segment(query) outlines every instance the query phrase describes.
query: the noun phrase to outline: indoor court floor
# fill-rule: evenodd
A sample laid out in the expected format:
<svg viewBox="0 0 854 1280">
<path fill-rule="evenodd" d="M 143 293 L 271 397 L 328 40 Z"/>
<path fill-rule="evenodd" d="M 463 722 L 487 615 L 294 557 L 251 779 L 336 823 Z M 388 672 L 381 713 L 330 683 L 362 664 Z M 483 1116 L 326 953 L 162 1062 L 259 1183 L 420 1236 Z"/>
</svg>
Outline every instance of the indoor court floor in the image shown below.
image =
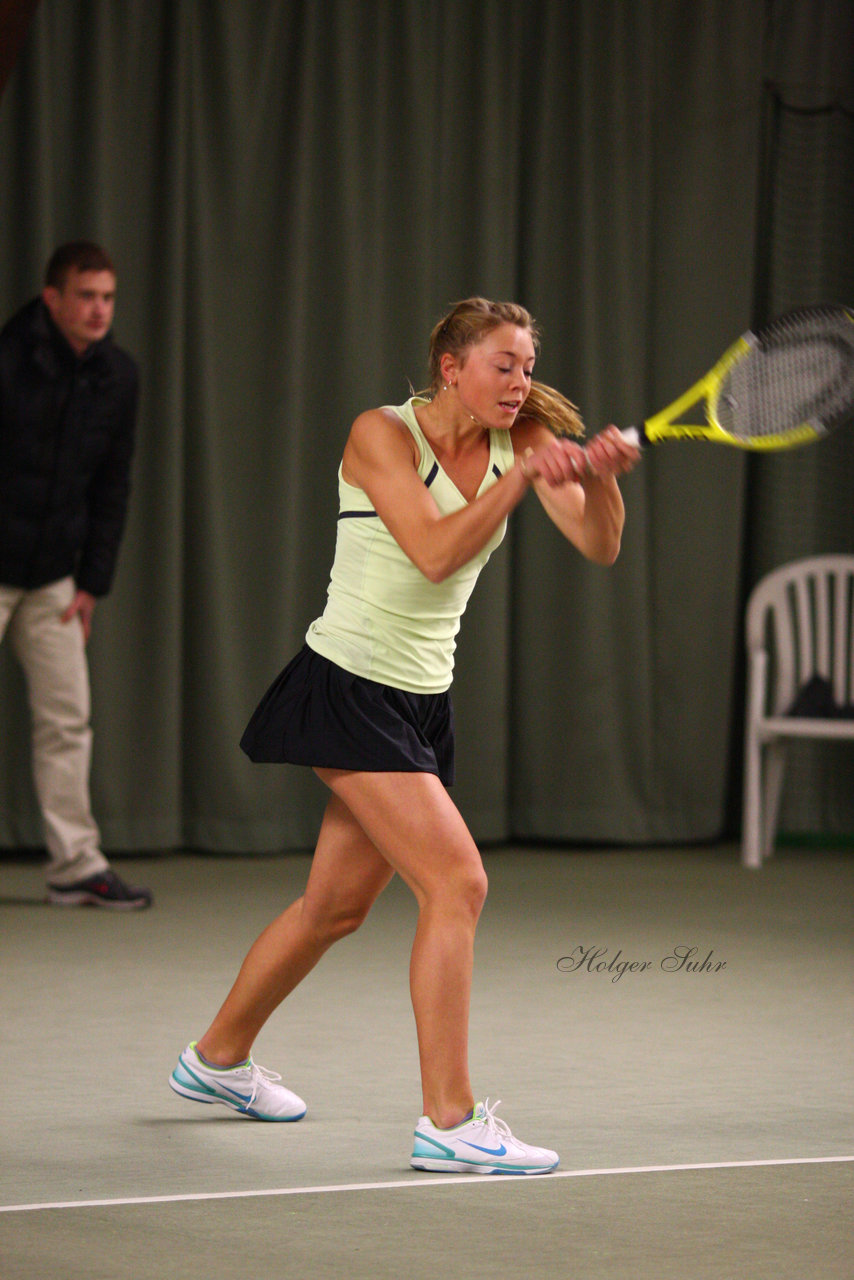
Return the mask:
<svg viewBox="0 0 854 1280">
<path fill-rule="evenodd" d="M 471 1032 L 472 1082 L 524 1140 L 559 1150 L 562 1164 L 552 1175 L 531 1178 L 445 1176 L 414 1172 L 408 1162 L 420 1098 L 407 968 L 416 909 L 405 887 L 394 881 L 361 931 L 334 948 L 262 1032 L 254 1055 L 308 1101 L 308 1115 L 298 1124 L 266 1124 L 178 1098 L 166 1084 L 178 1053 L 210 1021 L 254 936 L 302 889 L 309 858 L 169 856 L 117 861 L 121 875 L 155 890 L 154 910 L 126 915 L 45 906 L 40 868 L 31 861 L 0 860 L 0 959 L 3 975 L 0 1057 L 6 1091 L 0 1153 L 0 1276 L 5 1280 L 179 1280 L 188 1277 L 431 1279 L 435 1276 L 604 1280 L 850 1280 L 854 1273 L 854 850 L 784 850 L 759 873 L 742 870 L 735 845 L 679 850 L 592 851 L 511 848 L 484 853 L 491 889 L 478 934 Z"/>
</svg>

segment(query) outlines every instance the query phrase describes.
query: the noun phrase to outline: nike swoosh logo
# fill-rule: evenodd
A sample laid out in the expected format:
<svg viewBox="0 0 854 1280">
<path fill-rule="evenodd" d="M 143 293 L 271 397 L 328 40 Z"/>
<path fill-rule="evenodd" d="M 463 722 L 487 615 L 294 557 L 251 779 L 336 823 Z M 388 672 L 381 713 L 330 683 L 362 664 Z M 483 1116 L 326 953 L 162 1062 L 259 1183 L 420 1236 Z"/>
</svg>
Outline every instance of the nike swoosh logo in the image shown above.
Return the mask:
<svg viewBox="0 0 854 1280">
<path fill-rule="evenodd" d="M 249 1103 L 252 1095 L 243 1094 L 225 1084 L 221 1084 L 220 1089 L 229 1094 L 236 1100 L 242 1103 Z M 217 1096 L 217 1091 L 200 1078 L 196 1076 L 192 1072 L 190 1073 L 197 1082 L 200 1089 Z"/>
<path fill-rule="evenodd" d="M 499 1147 L 495 1149 L 487 1148 L 468 1142 L 465 1144 L 468 1145 L 474 1149 L 491 1156 L 502 1156 L 507 1153 L 507 1149 L 503 1144 Z"/>
<path fill-rule="evenodd" d="M 221 1086 L 225 1091 L 232 1095 L 236 1099 L 244 1103 L 249 1103 L 251 1095 L 244 1095 L 226 1086 Z"/>
</svg>

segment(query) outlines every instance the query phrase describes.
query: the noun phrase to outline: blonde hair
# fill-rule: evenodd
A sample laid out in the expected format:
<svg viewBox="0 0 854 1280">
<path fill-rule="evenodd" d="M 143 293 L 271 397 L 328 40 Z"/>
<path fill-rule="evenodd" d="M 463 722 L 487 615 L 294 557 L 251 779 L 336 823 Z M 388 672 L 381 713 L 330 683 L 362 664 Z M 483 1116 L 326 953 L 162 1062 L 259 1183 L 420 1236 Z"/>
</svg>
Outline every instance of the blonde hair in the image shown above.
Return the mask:
<svg viewBox="0 0 854 1280">
<path fill-rule="evenodd" d="M 521 305 L 510 302 L 496 302 L 475 296 L 456 303 L 452 308 L 435 326 L 430 336 L 428 365 L 431 380 L 429 389 L 422 393 L 432 398 L 440 391 L 443 381 L 440 365 L 444 354 L 451 354 L 463 363 L 467 348 L 480 342 L 494 329 L 504 324 L 510 324 L 527 330 L 533 340 L 535 352 L 539 351 L 539 330 L 531 314 Z M 584 435 L 584 428 L 577 407 L 557 390 L 534 380 L 520 412 L 520 417 L 541 422 L 557 435 Z"/>
</svg>

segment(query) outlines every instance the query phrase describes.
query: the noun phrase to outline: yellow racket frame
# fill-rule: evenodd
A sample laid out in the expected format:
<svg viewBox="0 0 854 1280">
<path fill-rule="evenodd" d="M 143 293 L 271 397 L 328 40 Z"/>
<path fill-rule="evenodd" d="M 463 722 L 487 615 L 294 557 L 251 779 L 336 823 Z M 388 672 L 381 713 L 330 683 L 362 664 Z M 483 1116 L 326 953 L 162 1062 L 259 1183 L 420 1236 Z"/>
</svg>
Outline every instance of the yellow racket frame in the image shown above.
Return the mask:
<svg viewBox="0 0 854 1280">
<path fill-rule="evenodd" d="M 721 427 L 718 421 L 717 409 L 722 383 L 733 366 L 748 356 L 753 346 L 753 335 L 749 333 L 739 338 L 720 358 L 708 372 L 673 402 L 644 422 L 644 434 L 650 443 L 668 439 L 701 439 L 751 450 L 769 451 L 796 447 L 819 439 L 825 433 L 808 423 L 803 423 L 784 432 L 748 438 L 739 437 Z M 699 404 L 703 405 L 706 422 L 693 424 L 674 421 Z"/>
</svg>

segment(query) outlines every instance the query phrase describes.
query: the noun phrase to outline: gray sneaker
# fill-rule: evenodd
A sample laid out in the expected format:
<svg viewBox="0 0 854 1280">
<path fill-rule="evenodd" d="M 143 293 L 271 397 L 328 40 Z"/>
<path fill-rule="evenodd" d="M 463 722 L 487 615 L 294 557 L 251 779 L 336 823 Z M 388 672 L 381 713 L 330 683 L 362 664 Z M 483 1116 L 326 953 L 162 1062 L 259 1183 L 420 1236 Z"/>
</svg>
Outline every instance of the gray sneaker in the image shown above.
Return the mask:
<svg viewBox="0 0 854 1280">
<path fill-rule="evenodd" d="M 71 906 L 92 905 L 113 910 L 127 911 L 148 908 L 152 902 L 152 892 L 145 888 L 138 888 L 126 885 L 114 871 L 108 869 L 76 882 L 64 886 L 48 885 L 48 901 L 54 905 Z"/>
</svg>

